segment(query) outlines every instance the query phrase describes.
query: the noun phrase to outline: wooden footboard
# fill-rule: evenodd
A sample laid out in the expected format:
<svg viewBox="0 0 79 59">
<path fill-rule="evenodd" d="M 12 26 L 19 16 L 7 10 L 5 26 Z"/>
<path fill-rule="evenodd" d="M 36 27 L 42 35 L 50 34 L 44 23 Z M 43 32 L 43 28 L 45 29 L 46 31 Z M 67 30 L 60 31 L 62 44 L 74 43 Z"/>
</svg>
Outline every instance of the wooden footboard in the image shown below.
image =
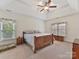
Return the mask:
<svg viewBox="0 0 79 59">
<path fill-rule="evenodd" d="M 34 38 L 35 48 L 34 53 L 36 53 L 36 50 L 40 49 L 52 43 L 53 43 L 53 35 L 47 35 L 43 36 L 36 37 L 36 35 Z"/>
</svg>

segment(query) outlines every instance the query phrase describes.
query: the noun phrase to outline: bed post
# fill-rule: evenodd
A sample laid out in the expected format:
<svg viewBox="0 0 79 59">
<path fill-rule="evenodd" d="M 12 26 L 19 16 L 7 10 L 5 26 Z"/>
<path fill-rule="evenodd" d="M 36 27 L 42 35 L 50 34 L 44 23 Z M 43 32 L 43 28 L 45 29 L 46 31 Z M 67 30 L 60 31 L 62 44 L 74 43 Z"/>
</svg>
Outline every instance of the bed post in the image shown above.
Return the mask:
<svg viewBox="0 0 79 59">
<path fill-rule="evenodd" d="M 34 50 L 34 53 L 36 53 L 36 50 Z"/>
<path fill-rule="evenodd" d="M 24 37 L 25 32 L 23 32 L 23 39 L 24 43 L 26 43 Z"/>
<path fill-rule="evenodd" d="M 23 41 L 24 39 L 24 31 L 23 33 Z"/>
<path fill-rule="evenodd" d="M 54 35 L 52 33 L 52 45 L 53 43 L 53 42 L 54 38 L 53 40 Z"/>
<path fill-rule="evenodd" d="M 34 36 L 34 47 L 35 45 L 34 49 L 34 53 L 36 53 L 36 36 Z"/>
</svg>

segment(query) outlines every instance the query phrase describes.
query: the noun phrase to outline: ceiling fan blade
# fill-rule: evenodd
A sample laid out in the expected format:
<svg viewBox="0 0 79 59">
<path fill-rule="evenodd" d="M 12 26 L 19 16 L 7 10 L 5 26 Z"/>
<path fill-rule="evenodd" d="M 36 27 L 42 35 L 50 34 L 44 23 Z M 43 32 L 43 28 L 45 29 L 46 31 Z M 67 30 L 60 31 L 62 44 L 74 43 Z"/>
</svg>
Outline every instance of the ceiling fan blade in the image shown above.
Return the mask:
<svg viewBox="0 0 79 59">
<path fill-rule="evenodd" d="M 48 0 L 48 5 L 51 1 L 52 0 Z"/>
<path fill-rule="evenodd" d="M 49 8 L 56 8 L 58 6 L 49 6 Z"/>
<path fill-rule="evenodd" d="M 39 5 L 36 6 L 43 7 L 45 6 Z"/>
<path fill-rule="evenodd" d="M 43 10 L 40 10 L 41 13 L 44 9 L 41 9 Z"/>
</svg>

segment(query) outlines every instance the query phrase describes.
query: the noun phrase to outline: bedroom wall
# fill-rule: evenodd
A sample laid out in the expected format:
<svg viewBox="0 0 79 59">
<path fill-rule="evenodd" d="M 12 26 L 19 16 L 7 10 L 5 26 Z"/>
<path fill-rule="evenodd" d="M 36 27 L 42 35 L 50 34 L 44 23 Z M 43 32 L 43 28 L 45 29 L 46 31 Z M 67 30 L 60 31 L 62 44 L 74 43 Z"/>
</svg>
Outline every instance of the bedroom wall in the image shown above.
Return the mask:
<svg viewBox="0 0 79 59">
<path fill-rule="evenodd" d="M 14 14 L 11 14 L 4 12 L 0 10 L 0 18 L 3 18 L 1 17 L 6 18 L 17 20 L 16 21 L 16 36 L 22 36 L 22 32 L 24 31 L 31 30 L 39 30 L 40 32 L 44 32 L 44 21 L 40 19 L 32 17 L 33 16 L 28 16 L 17 14 L 18 15 Z"/>
<path fill-rule="evenodd" d="M 44 21 L 40 19 L 29 16 L 24 16 L 20 15 L 16 17 L 16 21 L 17 25 L 16 24 L 17 28 L 17 33 L 20 37 L 21 36 L 23 31 L 32 30 L 36 30 L 42 32 L 44 32 L 44 27 L 45 29 L 44 25 Z"/>
<path fill-rule="evenodd" d="M 79 12 L 78 14 L 70 15 L 71 16 L 62 17 L 54 19 L 51 19 L 47 21 L 45 21 L 45 30 L 46 28 L 45 32 L 51 32 L 51 24 L 56 23 L 63 22 L 67 22 L 67 36 L 65 40 L 66 41 L 73 42 L 75 38 L 79 38 Z"/>
</svg>

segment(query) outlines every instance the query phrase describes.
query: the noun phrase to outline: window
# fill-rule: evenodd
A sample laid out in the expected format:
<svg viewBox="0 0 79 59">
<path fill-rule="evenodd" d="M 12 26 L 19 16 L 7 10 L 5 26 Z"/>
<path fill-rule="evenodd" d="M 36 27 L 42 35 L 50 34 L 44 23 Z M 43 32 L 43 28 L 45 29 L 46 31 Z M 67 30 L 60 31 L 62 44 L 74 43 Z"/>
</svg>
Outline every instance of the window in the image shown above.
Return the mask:
<svg viewBox="0 0 79 59">
<path fill-rule="evenodd" d="M 52 26 L 52 33 L 55 35 L 62 36 L 66 36 L 66 22 L 61 22 L 63 23 L 58 23 L 52 24 L 51 28 Z"/>
<path fill-rule="evenodd" d="M 0 23 L 0 31 L 1 29 L 1 21 Z"/>
<path fill-rule="evenodd" d="M 59 23 L 58 26 L 58 35 L 61 36 L 66 36 L 66 24 L 64 23 Z"/>
<path fill-rule="evenodd" d="M 15 38 L 15 22 L 13 21 L 8 20 L 10 21 L 7 20 L 2 20 L 0 23 L 0 41 L 4 40 L 13 39 Z"/>
</svg>

